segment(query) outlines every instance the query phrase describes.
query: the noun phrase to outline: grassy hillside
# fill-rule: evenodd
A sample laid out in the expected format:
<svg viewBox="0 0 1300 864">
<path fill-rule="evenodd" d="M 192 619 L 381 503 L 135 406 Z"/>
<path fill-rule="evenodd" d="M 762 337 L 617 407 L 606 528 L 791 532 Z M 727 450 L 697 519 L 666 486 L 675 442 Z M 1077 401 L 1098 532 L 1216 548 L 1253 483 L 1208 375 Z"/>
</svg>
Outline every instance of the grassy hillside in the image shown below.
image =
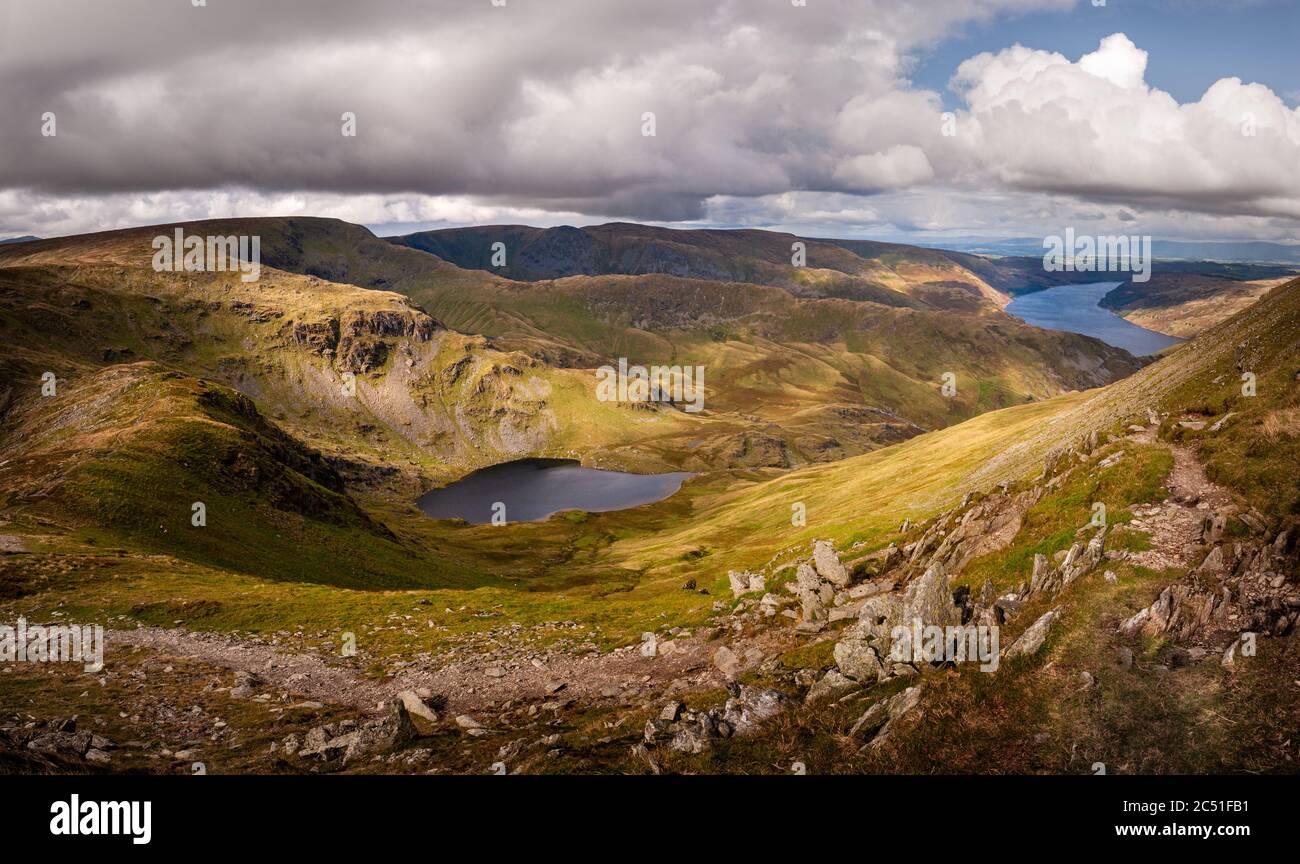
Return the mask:
<svg viewBox="0 0 1300 864">
<path fill-rule="evenodd" d="M 1295 478 L 1289 466 L 1296 464 L 1297 404 L 1300 393 L 1300 278 L 1272 289 L 1265 297 L 1133 376 L 1101 390 L 1071 410 L 1052 417 L 1041 429 L 983 467 L 974 479 L 988 483 L 1011 467 L 1029 463 L 1051 450 L 1147 416 L 1148 409 L 1164 413 L 1163 434 L 1197 444 L 1207 460 L 1212 478 L 1236 488 L 1271 513 L 1295 512 Z M 1244 375 L 1254 376 L 1254 396 L 1243 393 Z M 1185 421 L 1204 426 L 1198 430 L 1184 425 Z"/>
<path fill-rule="evenodd" d="M 304 447 L 262 416 L 249 398 L 232 390 L 167 371 L 152 361 L 117 365 L 69 380 L 57 395 L 23 402 L 5 416 L 0 456 L 0 507 L 8 520 L 83 547 L 109 547 L 120 544 L 144 554 L 160 554 L 278 581 L 312 582 L 355 587 L 413 587 L 461 582 L 468 576 L 451 561 L 431 555 L 399 540 L 348 496 L 343 481 L 317 452 Z M 201 505 L 201 524 L 196 524 L 195 504 Z"/>
<path fill-rule="evenodd" d="M 1108 294 L 1101 304 L 1137 325 L 1173 336 L 1189 338 L 1228 318 L 1252 304 L 1274 287 L 1289 281 L 1292 277 L 1251 280 L 1242 280 L 1210 275 L 1174 273 L 1158 273 L 1146 284 L 1125 283 Z"/>
<path fill-rule="evenodd" d="M 492 237 L 503 236 L 508 247 L 552 249 L 560 265 L 523 274 L 539 281 L 513 281 L 485 271 L 464 270 L 398 245 L 396 253 L 356 226 L 316 225 L 317 220 L 282 220 L 270 228 L 269 258 L 275 265 L 366 286 L 382 285 L 404 293 L 453 328 L 484 334 L 503 348 L 522 351 L 550 365 L 589 369 L 626 355 L 632 362 L 702 364 L 709 370 L 709 412 L 756 419 L 760 425 L 732 438 L 723 451 L 768 452 L 758 464 L 785 465 L 842 458 L 989 410 L 1107 383 L 1138 368 L 1126 353 L 1085 337 L 1036 329 L 996 311 L 980 281 L 931 250 L 895 246 L 869 260 L 830 243 L 810 246 L 825 267 L 794 268 L 789 265 L 789 235 L 743 231 L 684 232 L 622 224 L 583 229 L 480 228 L 415 235 L 401 240 L 472 266 L 488 264 Z M 595 244 L 584 270 L 612 275 L 550 276 L 570 271 L 571 245 Z M 871 276 L 885 294 L 844 291 L 845 279 Z M 941 396 L 941 377 L 950 371 L 958 379 L 955 398 Z M 683 267 L 668 267 L 665 248 L 683 257 Z M 518 250 L 518 262 L 541 260 L 541 251 L 531 257 Z"/>
</svg>

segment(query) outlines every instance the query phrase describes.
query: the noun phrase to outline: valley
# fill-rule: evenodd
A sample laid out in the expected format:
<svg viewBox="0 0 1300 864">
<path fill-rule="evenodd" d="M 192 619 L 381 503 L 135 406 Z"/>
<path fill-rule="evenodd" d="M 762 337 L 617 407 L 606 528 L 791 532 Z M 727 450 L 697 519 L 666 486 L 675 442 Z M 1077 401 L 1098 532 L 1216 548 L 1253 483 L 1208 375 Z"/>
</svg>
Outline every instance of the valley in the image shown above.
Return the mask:
<svg viewBox="0 0 1300 864">
<path fill-rule="evenodd" d="M 238 273 L 155 273 L 149 240 L 172 225 L 0 247 L 0 605 L 9 620 L 104 622 L 112 661 L 98 677 L 56 667 L 6 666 L 0 692 L 32 720 L 0 727 L 4 741 L 56 743 L 5 749 L 9 770 L 81 770 L 87 766 L 42 725 L 71 712 L 115 745 L 103 770 L 177 771 L 196 758 L 215 771 L 475 772 L 728 772 L 905 770 L 978 771 L 995 757 L 1010 771 L 1083 771 L 1102 750 L 1123 771 L 1277 768 L 1292 758 L 1293 740 L 1269 733 L 1253 753 L 1232 744 L 1227 727 L 1253 723 L 1294 730 L 1296 577 L 1300 279 L 1250 289 L 1253 303 L 1226 302 L 1159 358 L 1141 360 L 1096 338 L 1030 326 L 1005 311 L 1026 277 L 1007 261 L 886 244 L 807 240 L 807 268 L 789 265 L 790 234 L 655 229 L 618 223 L 591 229 L 465 229 L 386 240 L 337 220 L 263 219 L 186 224 L 191 233 L 260 236 L 261 279 L 247 284 Z M 535 521 L 428 518 L 417 498 L 522 458 L 679 479 L 676 492 L 632 509 L 569 509 Z M 872 619 L 920 602 L 939 620 L 993 620 L 1025 643 L 995 676 L 950 665 L 890 668 L 875 653 Z M 595 369 L 619 360 L 705 367 L 704 410 L 597 399 Z M 1199 732 L 1178 762 L 1163 762 L 1123 735 L 1157 716 L 1170 739 Z M 1263 633 L 1261 654 L 1223 659 L 1241 630 Z M 1164 596 L 1163 628 L 1117 629 Z M 495 274 L 480 249 L 502 235 L 515 263 Z M 1111 513 L 1101 532 L 1088 519 L 1099 499 Z M 206 525 L 192 523 L 193 503 L 205 504 Z M 1067 717 L 1052 706 L 1088 699 Z"/>
</svg>

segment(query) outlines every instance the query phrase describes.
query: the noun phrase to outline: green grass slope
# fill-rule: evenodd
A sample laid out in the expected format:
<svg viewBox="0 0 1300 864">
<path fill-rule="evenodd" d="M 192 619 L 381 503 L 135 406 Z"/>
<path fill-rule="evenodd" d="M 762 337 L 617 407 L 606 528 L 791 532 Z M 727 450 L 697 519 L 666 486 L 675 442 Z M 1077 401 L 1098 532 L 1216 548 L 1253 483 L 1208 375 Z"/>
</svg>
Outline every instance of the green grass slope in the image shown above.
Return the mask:
<svg viewBox="0 0 1300 864">
<path fill-rule="evenodd" d="M 262 416 L 249 398 L 229 389 L 164 370 L 152 361 L 112 366 L 69 382 L 56 395 L 23 401 L 5 416 L 0 458 L 0 507 L 9 521 L 91 547 L 125 547 L 279 581 L 313 582 L 340 586 L 414 588 L 463 581 L 473 575 L 399 540 L 348 496 L 343 481 L 315 450 L 307 449 Z M 195 504 L 201 504 L 204 524 L 195 524 Z"/>
</svg>

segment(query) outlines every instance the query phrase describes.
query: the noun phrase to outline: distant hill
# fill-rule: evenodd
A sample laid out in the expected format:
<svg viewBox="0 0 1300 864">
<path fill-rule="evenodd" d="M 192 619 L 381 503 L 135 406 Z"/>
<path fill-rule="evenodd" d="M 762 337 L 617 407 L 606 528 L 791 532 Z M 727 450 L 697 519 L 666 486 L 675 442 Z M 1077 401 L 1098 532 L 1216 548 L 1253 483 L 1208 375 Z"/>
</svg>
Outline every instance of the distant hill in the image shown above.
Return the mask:
<svg viewBox="0 0 1300 864">
<path fill-rule="evenodd" d="M 1203 242 L 1174 241 L 1155 239 L 1152 243 L 1152 253 L 1155 258 L 1176 261 L 1205 263 L 1214 262 L 1241 264 L 1271 264 L 1300 265 L 1300 245 L 1257 241 Z M 992 255 L 1041 257 L 1043 253 L 1043 241 L 1041 236 L 992 240 L 972 238 L 937 242 L 942 247 L 971 253 Z M 1240 278 L 1272 278 L 1268 273 L 1254 273 Z M 1105 234 L 1112 234 L 1121 232 L 1097 232 Z M 1198 267 L 1198 272 L 1208 272 Z"/>
<path fill-rule="evenodd" d="M 802 294 L 873 301 L 893 305 L 906 305 L 899 293 L 940 307 L 954 303 L 953 289 L 1004 306 L 1011 296 L 1057 285 L 1096 281 L 1092 273 L 1045 273 L 1039 252 L 1019 257 L 992 256 L 879 241 L 804 237 L 787 233 L 748 229 L 671 229 L 627 223 L 610 223 L 596 226 L 543 228 L 515 225 L 480 226 L 429 231 L 388 238 L 393 243 L 430 252 L 461 267 L 488 271 L 511 279 L 534 281 L 580 275 L 642 275 L 655 273 L 680 277 L 774 285 Z M 807 258 L 805 267 L 791 266 L 791 246 L 797 241 L 805 244 Z M 493 243 L 505 243 L 506 266 L 493 266 Z"/>
<path fill-rule="evenodd" d="M 427 251 L 462 267 L 489 271 L 512 279 L 535 281 L 575 276 L 660 274 L 679 277 L 778 286 L 802 295 L 868 300 L 896 306 L 913 305 L 904 298 L 934 293 L 934 286 L 939 284 L 1003 306 L 1010 295 L 1034 283 L 1033 267 L 1001 263 L 981 257 L 892 243 L 802 237 L 788 233 L 759 230 L 670 229 L 627 223 L 611 223 L 597 226 L 544 228 L 508 225 L 437 230 L 390 238 L 391 242 Z M 506 266 L 493 266 L 494 243 L 505 243 Z M 794 243 L 802 243 L 807 257 L 802 267 L 792 264 Z M 1036 267 L 1040 284 L 1059 284 Z"/>
<path fill-rule="evenodd" d="M 23 236 L 0 239 L 0 244 L 22 243 L 41 239 L 33 235 L 27 235 Z"/>
</svg>

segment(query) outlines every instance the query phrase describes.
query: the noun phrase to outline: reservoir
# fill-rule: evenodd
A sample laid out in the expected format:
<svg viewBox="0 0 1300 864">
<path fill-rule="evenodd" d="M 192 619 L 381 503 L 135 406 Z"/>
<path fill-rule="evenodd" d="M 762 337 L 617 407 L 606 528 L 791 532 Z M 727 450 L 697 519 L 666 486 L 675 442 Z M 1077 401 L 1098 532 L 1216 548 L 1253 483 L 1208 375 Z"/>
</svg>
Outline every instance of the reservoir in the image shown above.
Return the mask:
<svg viewBox="0 0 1300 864">
<path fill-rule="evenodd" d="M 1006 312 L 1032 325 L 1044 328 L 1078 333 L 1093 337 L 1138 356 L 1153 354 L 1167 347 L 1184 341 L 1136 325 L 1098 305 L 1104 296 L 1122 283 L 1116 281 L 1059 286 L 1017 297 L 1006 307 Z"/>
<path fill-rule="evenodd" d="M 428 492 L 416 502 L 427 516 L 437 519 L 462 519 L 475 525 L 492 522 L 494 504 L 501 501 L 505 506 L 504 516 L 507 522 L 542 520 L 557 512 L 568 510 L 602 512 L 626 509 L 661 500 L 674 494 L 692 473 L 636 474 L 583 467 L 574 460 L 526 459 L 493 466 L 476 471 L 445 487 Z"/>
</svg>

